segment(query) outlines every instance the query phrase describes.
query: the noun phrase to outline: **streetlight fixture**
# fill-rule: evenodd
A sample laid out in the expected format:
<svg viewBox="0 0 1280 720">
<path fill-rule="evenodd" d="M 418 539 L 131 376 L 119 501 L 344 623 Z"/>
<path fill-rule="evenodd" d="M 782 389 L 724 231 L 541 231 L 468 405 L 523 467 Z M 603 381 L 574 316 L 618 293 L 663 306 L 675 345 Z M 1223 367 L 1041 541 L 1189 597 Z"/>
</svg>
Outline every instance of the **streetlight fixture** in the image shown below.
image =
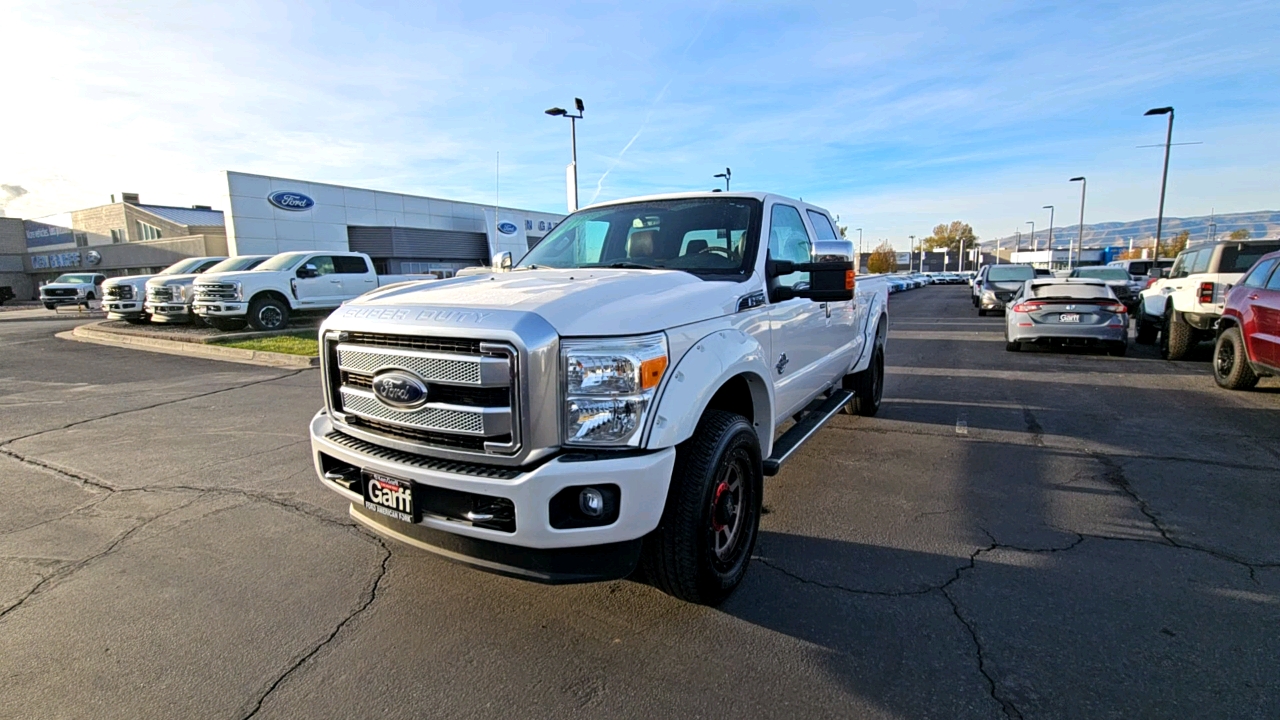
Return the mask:
<svg viewBox="0 0 1280 720">
<path fill-rule="evenodd" d="M 1080 212 L 1077 243 L 1074 252 L 1075 256 L 1074 259 L 1078 259 L 1078 255 L 1082 248 L 1085 200 L 1087 185 L 1087 180 L 1083 175 L 1069 179 L 1070 182 L 1082 182 L 1082 188 L 1080 206 Z M 1068 269 L 1074 269 L 1073 252 L 1069 248 Z"/>
<path fill-rule="evenodd" d="M 575 212 L 578 207 L 578 182 L 576 152 L 576 119 L 582 119 L 584 110 L 584 104 L 581 98 L 575 98 L 576 115 L 560 107 L 554 107 L 546 110 L 545 114 L 555 117 L 565 117 L 571 119 L 571 163 L 568 167 L 566 173 L 568 204 L 569 212 Z"/>
<path fill-rule="evenodd" d="M 724 179 L 725 183 L 725 191 L 728 192 L 730 187 L 731 171 L 727 166 L 724 173 L 719 173 L 714 175 L 715 178 L 720 178 Z"/>
<path fill-rule="evenodd" d="M 1172 130 L 1174 119 L 1174 107 L 1163 107 L 1147 110 L 1144 116 L 1168 115 L 1168 120 L 1164 162 L 1157 223 L 1156 242 L 1153 267 L 1158 267 L 1163 215 L 1167 182 Z"/>
</svg>

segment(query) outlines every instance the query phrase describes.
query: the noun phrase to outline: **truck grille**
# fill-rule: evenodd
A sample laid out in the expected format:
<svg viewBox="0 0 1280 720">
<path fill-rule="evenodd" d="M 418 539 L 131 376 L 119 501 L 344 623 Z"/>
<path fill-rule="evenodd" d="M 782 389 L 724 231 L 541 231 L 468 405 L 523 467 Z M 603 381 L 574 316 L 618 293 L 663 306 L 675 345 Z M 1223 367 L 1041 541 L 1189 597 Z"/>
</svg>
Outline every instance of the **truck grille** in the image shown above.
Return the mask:
<svg viewBox="0 0 1280 720">
<path fill-rule="evenodd" d="M 147 289 L 148 299 L 153 302 L 170 302 L 173 298 L 173 293 L 171 288 L 167 286 L 152 286 Z"/>
<path fill-rule="evenodd" d="M 109 286 L 104 289 L 104 294 L 108 299 L 117 300 L 134 300 L 134 287 L 131 285 L 121 284 Z"/>
<path fill-rule="evenodd" d="M 519 451 L 519 411 L 515 348 L 508 345 L 474 340 L 356 332 L 330 333 L 325 336 L 324 364 L 327 381 L 327 400 L 335 418 L 352 428 L 405 443 L 417 448 L 439 448 L 463 453 L 511 455 Z M 388 369 L 407 372 L 421 380 L 427 389 L 426 402 L 414 408 L 396 407 L 382 401 L 374 391 L 374 378 Z"/>
<path fill-rule="evenodd" d="M 194 285 L 194 297 L 198 300 L 223 301 L 234 301 L 236 298 L 236 289 L 234 285 L 229 283 L 202 283 Z"/>
<path fill-rule="evenodd" d="M 47 288 L 43 290 L 43 294 L 47 297 L 75 297 L 77 294 L 76 290 L 71 288 L 57 288 L 49 289 Z"/>
</svg>

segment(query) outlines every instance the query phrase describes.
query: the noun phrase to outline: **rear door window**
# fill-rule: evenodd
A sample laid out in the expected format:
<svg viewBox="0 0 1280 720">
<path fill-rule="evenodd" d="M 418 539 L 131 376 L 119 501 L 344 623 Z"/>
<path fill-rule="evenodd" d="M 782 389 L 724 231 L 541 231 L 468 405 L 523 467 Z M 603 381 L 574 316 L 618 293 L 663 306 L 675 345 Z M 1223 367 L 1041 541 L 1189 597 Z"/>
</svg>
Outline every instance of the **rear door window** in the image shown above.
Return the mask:
<svg viewBox="0 0 1280 720">
<path fill-rule="evenodd" d="M 356 256 L 334 256 L 334 266 L 335 272 L 342 274 L 364 274 L 368 272 L 368 266 L 364 258 Z"/>
<path fill-rule="evenodd" d="M 812 210 L 807 210 L 808 215 L 816 236 L 819 241 L 838 240 L 839 238 L 831 223 L 825 215 L 819 212 Z"/>
<path fill-rule="evenodd" d="M 1207 273 L 1212 256 L 1213 248 L 1206 248 L 1195 252 L 1188 271 L 1191 274 Z"/>
<path fill-rule="evenodd" d="M 1262 262 L 1257 265 L 1242 282 L 1244 286 L 1256 288 L 1264 287 L 1267 283 L 1267 279 L 1279 260 L 1274 258 Z"/>
</svg>

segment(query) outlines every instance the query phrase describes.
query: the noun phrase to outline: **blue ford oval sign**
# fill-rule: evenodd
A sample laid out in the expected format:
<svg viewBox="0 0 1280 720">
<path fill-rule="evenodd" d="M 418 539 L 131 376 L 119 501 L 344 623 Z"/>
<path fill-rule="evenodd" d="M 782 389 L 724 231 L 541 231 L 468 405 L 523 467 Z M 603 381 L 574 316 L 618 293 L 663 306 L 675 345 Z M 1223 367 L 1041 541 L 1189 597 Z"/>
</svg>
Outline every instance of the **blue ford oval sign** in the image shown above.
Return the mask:
<svg viewBox="0 0 1280 720">
<path fill-rule="evenodd" d="M 516 233 L 518 229 L 514 223 L 508 222 L 502 222 L 497 225 L 499 232 L 506 235 L 512 235 Z"/>
<path fill-rule="evenodd" d="M 313 199 L 306 195 L 298 192 L 288 191 L 278 191 L 268 195 L 268 201 L 274 206 L 287 211 L 303 211 L 312 207 L 316 204 Z"/>
<path fill-rule="evenodd" d="M 404 410 L 410 410 L 420 407 L 427 402 L 427 386 L 420 378 L 408 372 L 397 370 L 390 370 L 378 374 L 372 381 L 372 388 L 375 396 L 384 404 L 395 409 Z"/>
</svg>

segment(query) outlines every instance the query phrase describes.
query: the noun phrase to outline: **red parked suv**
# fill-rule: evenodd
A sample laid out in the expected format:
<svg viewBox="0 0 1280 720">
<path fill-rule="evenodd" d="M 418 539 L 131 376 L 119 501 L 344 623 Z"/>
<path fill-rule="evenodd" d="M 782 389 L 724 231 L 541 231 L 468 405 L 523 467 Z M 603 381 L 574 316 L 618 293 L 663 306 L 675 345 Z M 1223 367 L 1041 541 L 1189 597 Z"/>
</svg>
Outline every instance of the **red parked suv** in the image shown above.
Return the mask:
<svg viewBox="0 0 1280 720">
<path fill-rule="evenodd" d="M 1272 252 L 1261 257 L 1238 284 L 1227 293 L 1223 315 L 1219 321 L 1213 363 L 1215 379 L 1220 386 L 1229 389 L 1250 389 L 1257 383 L 1259 376 L 1280 375 L 1280 252 Z"/>
</svg>

